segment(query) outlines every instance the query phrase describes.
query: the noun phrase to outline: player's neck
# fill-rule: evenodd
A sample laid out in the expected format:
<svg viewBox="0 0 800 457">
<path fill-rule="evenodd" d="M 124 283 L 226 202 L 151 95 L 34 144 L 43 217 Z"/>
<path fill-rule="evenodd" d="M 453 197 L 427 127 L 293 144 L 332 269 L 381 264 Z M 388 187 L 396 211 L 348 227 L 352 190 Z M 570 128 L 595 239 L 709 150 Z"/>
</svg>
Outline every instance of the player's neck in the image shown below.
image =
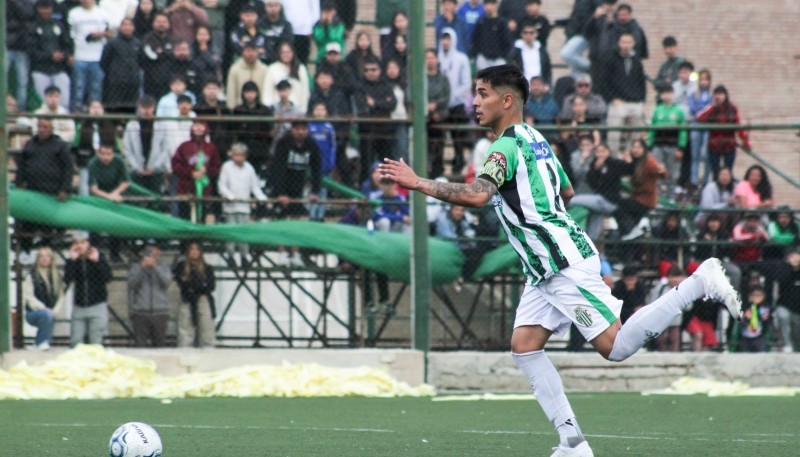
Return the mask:
<svg viewBox="0 0 800 457">
<path fill-rule="evenodd" d="M 491 128 L 497 138 L 500 138 L 505 131 L 510 127 L 514 125 L 519 124 L 523 122 L 522 115 L 521 113 L 517 114 L 516 113 L 505 116 L 496 122 Z"/>
</svg>

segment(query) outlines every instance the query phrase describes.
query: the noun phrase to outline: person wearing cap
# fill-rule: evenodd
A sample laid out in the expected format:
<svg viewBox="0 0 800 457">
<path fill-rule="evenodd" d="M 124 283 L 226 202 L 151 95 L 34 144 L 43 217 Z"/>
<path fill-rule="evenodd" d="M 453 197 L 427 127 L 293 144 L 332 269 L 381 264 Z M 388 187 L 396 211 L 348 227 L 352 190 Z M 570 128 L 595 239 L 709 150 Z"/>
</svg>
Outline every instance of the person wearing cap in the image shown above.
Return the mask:
<svg viewBox="0 0 800 457">
<path fill-rule="evenodd" d="M 326 48 L 325 58 L 318 63 L 317 70 L 318 72 L 324 69 L 330 72 L 333 78 L 333 86 L 342 91 L 348 100 L 352 97 L 358 78 L 354 73 L 352 67 L 343 58 L 343 48 L 329 44 Z M 349 101 L 348 106 L 337 108 L 340 110 L 346 110 L 348 114 L 352 111 Z"/>
<path fill-rule="evenodd" d="M 321 15 L 319 21 L 313 26 L 312 33 L 312 37 L 317 49 L 317 54 L 316 63 L 318 64 L 324 60 L 327 53 L 333 50 L 341 54 L 345 44 L 345 37 L 346 31 L 345 26 L 338 17 L 335 3 L 331 0 L 324 0 L 321 7 Z"/>
<path fill-rule="evenodd" d="M 169 266 L 160 261 L 161 250 L 156 240 L 147 240 L 146 245 L 142 251 L 139 261 L 132 264 L 128 276 L 128 284 L 129 294 L 132 298 L 129 302 L 129 314 L 133 327 L 134 344 L 138 347 L 161 347 L 166 346 L 166 337 L 167 327 L 170 317 L 171 305 L 168 295 L 168 290 L 173 278 Z"/>
<path fill-rule="evenodd" d="M 245 83 L 250 82 L 256 83 L 259 93 L 263 91 L 263 85 L 267 72 L 267 65 L 262 62 L 259 58 L 259 52 L 257 44 L 251 41 L 247 41 L 242 48 L 242 57 L 231 66 L 228 73 L 226 91 L 226 99 L 230 104 L 242 100 L 242 88 Z"/>
<path fill-rule="evenodd" d="M 37 0 L 36 5 L 36 15 L 35 22 L 28 32 L 29 53 L 31 66 L 31 77 L 37 93 L 43 98 L 46 87 L 54 86 L 58 87 L 62 93 L 61 106 L 68 110 L 70 103 L 70 78 L 68 72 L 68 64 L 72 58 L 71 44 L 68 31 L 63 24 L 53 18 L 54 0 Z"/>
<path fill-rule="evenodd" d="M 74 284 L 73 305 L 71 320 L 70 341 L 70 347 L 85 343 L 102 345 L 108 322 L 108 295 L 107 284 L 112 278 L 112 271 L 104 255 L 95 247 L 90 244 L 88 231 L 76 231 L 73 235 L 73 242 L 69 250 L 69 256 L 66 261 L 64 269 L 64 286 L 68 287 Z"/>
</svg>

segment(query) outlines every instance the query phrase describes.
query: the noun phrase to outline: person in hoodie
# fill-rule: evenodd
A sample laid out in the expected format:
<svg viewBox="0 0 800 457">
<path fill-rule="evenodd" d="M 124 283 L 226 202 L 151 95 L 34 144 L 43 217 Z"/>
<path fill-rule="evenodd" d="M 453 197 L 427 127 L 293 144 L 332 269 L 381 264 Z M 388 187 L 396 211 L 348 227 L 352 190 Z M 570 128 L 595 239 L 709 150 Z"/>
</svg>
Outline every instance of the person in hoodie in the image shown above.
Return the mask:
<svg viewBox="0 0 800 457">
<path fill-rule="evenodd" d="M 259 177 L 265 178 L 273 140 L 271 133 L 273 129 L 272 124 L 257 124 L 242 122 L 234 129 L 236 141 L 243 143 L 248 148 L 248 159 Z M 233 114 L 237 116 L 248 116 L 271 117 L 275 114 L 273 109 L 261 103 L 260 91 L 257 83 L 253 81 L 247 81 L 242 88 L 241 103 L 233 109 Z"/>
<path fill-rule="evenodd" d="M 173 172 L 177 177 L 177 194 L 181 196 L 188 196 L 200 198 L 209 197 L 215 194 L 216 181 L 219 175 L 221 164 L 220 156 L 215 145 L 207 140 L 208 128 L 205 122 L 197 120 L 192 123 L 191 130 L 191 139 L 181 144 L 172 158 L 171 164 Z M 204 202 L 196 202 L 197 214 L 197 222 L 204 221 L 210 224 L 214 222 L 215 218 L 212 205 Z M 182 202 L 179 206 L 179 216 L 189 220 L 191 208 L 188 202 Z"/>
<path fill-rule="evenodd" d="M 139 71 L 135 71 L 138 67 L 138 57 L 141 50 L 141 43 L 134 36 L 133 20 L 125 18 L 121 22 L 118 35 L 107 43 L 103 50 L 100 61 L 100 66 L 105 74 L 103 89 L 103 103 L 110 110 L 125 109 L 129 110 L 134 108 L 140 91 L 141 83 L 141 76 Z"/>
<path fill-rule="evenodd" d="M 472 78 L 469 57 L 459 49 L 460 37 L 456 30 L 447 27 L 442 29 L 439 40 L 438 60 L 441 73 L 448 79 L 450 86 L 450 99 L 448 103 L 448 111 L 445 121 L 447 123 L 460 125 L 469 123 L 467 108 L 471 108 L 472 88 Z M 469 132 L 459 130 L 455 130 L 450 133 L 453 137 L 454 147 L 453 170 L 459 171 L 465 166 L 465 150 L 471 147 Z"/>
<path fill-rule="evenodd" d="M 435 17 L 434 24 L 436 35 L 436 44 L 438 49 L 441 49 L 441 39 L 446 29 L 450 29 L 450 38 L 457 44 L 452 47 L 463 53 L 468 50 L 464 48 L 465 38 L 465 24 L 462 18 L 457 15 L 457 0 L 443 0 L 440 5 L 440 14 Z"/>
<path fill-rule="evenodd" d="M 534 23 L 530 19 L 526 18 L 520 23 L 520 32 L 521 38 L 517 40 L 507 58 L 508 63 L 515 65 L 520 68 L 528 81 L 535 77 L 541 77 L 547 86 L 551 83 L 552 75 L 552 68 L 550 58 L 546 49 L 538 40 L 538 31 Z"/>
<path fill-rule="evenodd" d="M 129 313 L 133 326 L 134 345 L 138 347 L 162 347 L 166 345 L 166 331 L 170 316 L 171 304 L 167 293 L 173 278 L 170 268 L 159 260 L 161 251 L 154 239 L 150 240 L 145 247 L 139 261 L 131 266 L 128 277 L 128 288 L 132 299 L 129 303 Z"/>
<path fill-rule="evenodd" d="M 144 95 L 137 103 L 137 118 L 127 122 L 123 135 L 123 153 L 130 172 L 132 181 L 156 194 L 161 194 L 165 176 L 168 171 L 172 152 L 160 147 L 157 143 L 160 136 L 156 134 L 154 121 L 156 104 L 155 99 L 149 95 Z"/>
<path fill-rule="evenodd" d="M 65 288 L 74 283 L 74 299 L 71 319 L 70 342 L 70 348 L 85 342 L 91 344 L 102 344 L 108 322 L 108 297 L 107 284 L 112 278 L 112 272 L 110 266 L 105 258 L 98 249 L 90 244 L 88 233 L 83 231 L 77 231 L 74 235 L 72 244 L 69 250 L 69 257 L 66 261 L 64 269 L 64 281 Z"/>
</svg>

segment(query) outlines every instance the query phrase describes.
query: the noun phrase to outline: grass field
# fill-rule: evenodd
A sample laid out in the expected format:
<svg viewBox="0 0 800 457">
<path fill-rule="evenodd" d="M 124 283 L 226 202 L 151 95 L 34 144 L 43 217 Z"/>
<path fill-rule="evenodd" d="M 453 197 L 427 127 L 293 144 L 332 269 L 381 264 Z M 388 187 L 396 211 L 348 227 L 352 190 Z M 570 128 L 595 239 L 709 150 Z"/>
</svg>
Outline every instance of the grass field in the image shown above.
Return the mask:
<svg viewBox="0 0 800 457">
<path fill-rule="evenodd" d="M 85 457 L 107 455 L 107 442 L 115 427 L 126 421 L 143 421 L 152 425 L 160 432 L 166 457 L 197 456 L 499 456 L 548 456 L 558 437 L 533 400 L 433 402 L 431 398 L 355 398 L 259 399 L 186 399 L 164 404 L 156 400 L 0 401 L 0 456 L 66 456 Z M 583 429 L 598 456 L 726 456 L 800 456 L 800 398 L 745 397 L 733 398 L 710 398 L 702 396 L 652 396 L 605 394 L 571 394 L 571 399 Z"/>
</svg>

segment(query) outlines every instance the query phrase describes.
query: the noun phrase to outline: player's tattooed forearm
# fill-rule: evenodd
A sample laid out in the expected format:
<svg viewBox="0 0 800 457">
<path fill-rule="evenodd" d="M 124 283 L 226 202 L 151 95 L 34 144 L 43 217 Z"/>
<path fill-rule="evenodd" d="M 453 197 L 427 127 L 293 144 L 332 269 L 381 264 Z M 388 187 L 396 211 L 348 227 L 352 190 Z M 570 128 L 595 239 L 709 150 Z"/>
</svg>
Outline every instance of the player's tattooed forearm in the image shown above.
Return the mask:
<svg viewBox="0 0 800 457">
<path fill-rule="evenodd" d="M 497 189 L 495 185 L 489 181 L 484 179 L 477 179 L 471 183 L 467 184 L 459 183 L 449 183 L 420 178 L 417 184 L 417 188 L 424 193 L 437 199 L 452 203 L 460 204 L 484 196 L 490 197 L 495 193 Z"/>
</svg>

